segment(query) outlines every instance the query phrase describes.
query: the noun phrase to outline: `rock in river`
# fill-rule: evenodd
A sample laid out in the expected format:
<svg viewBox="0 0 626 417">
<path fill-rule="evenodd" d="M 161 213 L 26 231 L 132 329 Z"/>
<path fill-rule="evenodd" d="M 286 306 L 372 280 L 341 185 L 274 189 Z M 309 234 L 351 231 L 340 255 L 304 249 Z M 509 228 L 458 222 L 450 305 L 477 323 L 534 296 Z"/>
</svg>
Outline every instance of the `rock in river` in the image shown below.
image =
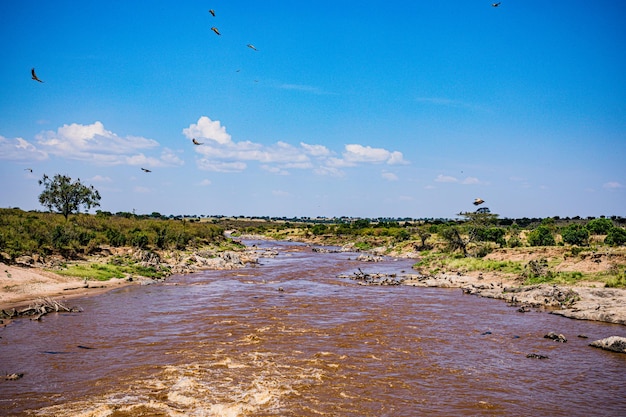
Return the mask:
<svg viewBox="0 0 626 417">
<path fill-rule="evenodd" d="M 590 343 L 590 346 L 599 348 L 620 353 L 626 353 L 626 337 L 612 336 L 607 338 L 595 341 Z"/>
</svg>

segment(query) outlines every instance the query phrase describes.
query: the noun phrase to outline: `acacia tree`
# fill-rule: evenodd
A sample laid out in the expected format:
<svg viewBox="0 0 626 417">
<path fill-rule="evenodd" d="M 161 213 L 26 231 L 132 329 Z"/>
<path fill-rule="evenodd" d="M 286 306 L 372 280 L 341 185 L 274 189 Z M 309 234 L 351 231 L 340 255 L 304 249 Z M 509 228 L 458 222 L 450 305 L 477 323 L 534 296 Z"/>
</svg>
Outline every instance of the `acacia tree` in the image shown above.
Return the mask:
<svg viewBox="0 0 626 417">
<path fill-rule="evenodd" d="M 38 185 L 44 185 L 44 190 L 39 196 L 39 202 L 50 210 L 56 209 L 59 213 L 63 214 L 66 220 L 71 213 L 78 212 L 83 205 L 87 210 L 93 207 L 100 206 L 99 202 L 101 198 L 99 192 L 92 186 L 87 186 L 81 183 L 79 178 L 73 183 L 71 178 L 67 176 L 58 174 L 51 179 L 45 173 Z"/>
<path fill-rule="evenodd" d="M 440 232 L 441 237 L 448 242 L 449 250 L 454 251 L 460 249 L 465 256 L 468 256 L 468 244 L 488 240 L 487 236 L 495 233 L 488 234 L 489 227 L 496 223 L 498 215 L 485 211 L 478 211 L 476 212 L 467 212 L 459 213 L 464 219 L 462 225 L 456 225 L 444 227 Z M 496 242 L 501 243 L 499 240 L 503 237 L 496 233 Z"/>
</svg>

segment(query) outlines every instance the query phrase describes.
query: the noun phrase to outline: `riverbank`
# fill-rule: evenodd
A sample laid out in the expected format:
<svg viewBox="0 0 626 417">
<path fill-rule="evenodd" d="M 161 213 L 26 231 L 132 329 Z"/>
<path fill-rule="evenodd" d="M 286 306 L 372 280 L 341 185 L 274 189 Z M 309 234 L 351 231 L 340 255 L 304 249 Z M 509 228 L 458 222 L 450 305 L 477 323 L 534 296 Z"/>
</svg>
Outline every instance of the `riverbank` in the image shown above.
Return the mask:
<svg viewBox="0 0 626 417">
<path fill-rule="evenodd" d="M 592 320 L 626 325 L 626 288 L 606 288 L 597 282 L 582 282 L 574 285 L 554 284 L 522 285 L 518 276 L 514 274 L 489 271 L 458 271 L 448 270 L 438 273 L 427 273 L 420 271 L 404 274 L 401 284 L 425 287 L 458 288 L 467 294 L 503 300 L 516 307 L 522 313 L 533 309 L 545 311 L 575 319 Z M 128 285 L 144 285 L 157 282 L 153 279 L 137 276 L 98 281 L 61 275 L 40 267 L 17 266 L 0 263 L 0 310 L 24 308 L 43 298 L 52 298 L 60 302 L 68 303 L 75 298 L 95 295 Z M 154 266 L 165 265 L 174 273 L 190 273 L 206 269 L 233 269 L 256 263 L 259 257 L 276 256 L 275 252 L 260 251 L 254 247 L 249 247 L 239 252 L 228 251 L 220 253 L 201 251 L 175 256 L 165 255 L 147 257 L 143 254 L 135 254 Z M 491 255 L 500 259 L 519 259 L 522 253 L 528 260 L 537 254 L 530 251 L 505 251 Z M 362 255 L 363 262 L 374 262 L 382 252 L 374 250 L 372 254 Z M 419 254 L 406 252 L 392 255 L 406 258 L 417 258 Z M 600 263 L 596 259 L 587 266 L 596 269 Z M 349 251 L 353 249 L 349 245 L 338 250 Z M 584 268 L 585 264 L 577 261 L 577 268 Z M 263 236 L 248 236 L 259 240 Z M 572 268 L 565 263 L 561 267 Z"/>
<path fill-rule="evenodd" d="M 19 265 L 10 265 L 0 262 L 0 311 L 25 308 L 44 298 L 51 298 L 64 304 L 75 298 L 98 295 L 108 291 L 130 285 L 149 285 L 164 279 L 146 277 L 136 274 L 128 274 L 123 278 L 114 278 L 103 280 L 93 280 L 54 272 L 61 267 L 52 268 L 50 264 L 43 264 L 30 258 Z M 114 256 L 126 256 L 137 261 L 140 266 L 167 271 L 167 275 L 192 273 L 202 270 L 224 270 L 241 268 L 257 262 L 258 257 L 276 256 L 274 253 L 259 252 L 256 248 L 247 248 L 240 251 L 226 251 L 218 252 L 207 249 L 187 253 L 175 252 L 157 252 L 137 250 L 130 248 L 119 248 L 113 253 L 84 259 L 70 264 L 70 266 L 80 266 L 108 265 Z"/>
</svg>

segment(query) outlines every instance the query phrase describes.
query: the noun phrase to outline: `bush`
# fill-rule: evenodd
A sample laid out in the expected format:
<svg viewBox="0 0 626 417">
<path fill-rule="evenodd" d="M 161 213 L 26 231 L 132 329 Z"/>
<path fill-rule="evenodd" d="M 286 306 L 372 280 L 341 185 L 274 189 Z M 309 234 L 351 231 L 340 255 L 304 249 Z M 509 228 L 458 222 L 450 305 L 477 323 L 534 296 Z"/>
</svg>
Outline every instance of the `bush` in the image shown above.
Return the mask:
<svg viewBox="0 0 626 417">
<path fill-rule="evenodd" d="M 626 230 L 618 227 L 614 227 L 609 230 L 604 242 L 609 245 L 616 246 L 626 245 Z"/>
<path fill-rule="evenodd" d="M 326 233 L 328 229 L 326 225 L 322 224 L 317 224 L 312 227 L 311 231 L 314 235 L 319 236 L 317 235 L 322 235 Z"/>
<path fill-rule="evenodd" d="M 555 246 L 556 244 L 555 240 L 549 228 L 543 225 L 538 227 L 528 234 L 528 242 L 530 246 Z"/>
<path fill-rule="evenodd" d="M 597 219 L 593 219 L 587 223 L 586 228 L 591 234 L 600 235 L 605 235 L 609 233 L 609 232 L 614 226 L 611 220 L 606 218 L 601 218 Z"/>
<path fill-rule="evenodd" d="M 571 224 L 561 230 L 561 235 L 565 243 L 572 245 L 584 246 L 588 244 L 589 235 L 589 231 L 585 228 L 579 224 Z"/>
</svg>

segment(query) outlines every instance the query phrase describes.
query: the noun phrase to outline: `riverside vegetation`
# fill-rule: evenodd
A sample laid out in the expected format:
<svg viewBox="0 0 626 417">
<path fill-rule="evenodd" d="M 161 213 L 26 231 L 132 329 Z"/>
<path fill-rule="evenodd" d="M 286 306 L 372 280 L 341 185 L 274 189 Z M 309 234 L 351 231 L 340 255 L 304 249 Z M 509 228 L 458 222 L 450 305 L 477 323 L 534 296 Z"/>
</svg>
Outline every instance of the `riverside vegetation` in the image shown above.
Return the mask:
<svg viewBox="0 0 626 417">
<path fill-rule="evenodd" d="M 522 285 L 591 283 L 598 286 L 613 287 L 626 287 L 626 219 L 621 217 L 605 218 L 590 218 L 500 219 L 495 213 L 462 213 L 459 220 L 436 219 L 406 220 L 401 221 L 386 219 L 344 219 L 339 221 L 299 222 L 284 220 L 276 222 L 264 221 L 232 223 L 230 227 L 243 234 L 256 234 L 275 239 L 286 239 L 326 245 L 346 245 L 352 249 L 372 252 L 382 255 L 413 257 L 419 261 L 413 267 L 424 275 L 482 273 L 494 273 L 506 278 L 515 280 Z"/>
<path fill-rule="evenodd" d="M 59 274 L 95 280 L 107 280 L 111 278 L 121 278 L 135 275 L 152 278 L 161 278 L 173 273 L 167 265 L 146 264 L 145 258 L 165 252 L 186 252 L 209 249 L 215 252 L 240 249 L 240 245 L 225 237 L 223 229 L 217 225 L 191 220 L 171 220 L 156 213 L 148 216 L 129 213 L 111 213 L 99 211 L 95 214 L 73 214 L 66 220 L 64 215 L 44 212 L 27 212 L 17 209 L 0 209 L 0 261 L 9 264 L 39 266 Z"/>
<path fill-rule="evenodd" d="M 300 241 L 318 244 L 346 246 L 353 250 L 366 251 L 382 255 L 413 257 L 418 260 L 414 267 L 422 274 L 492 272 L 515 278 L 525 285 L 544 283 L 569 284 L 592 282 L 605 287 L 626 287 L 626 233 L 624 217 L 592 218 L 501 219 L 493 213 L 462 213 L 458 220 L 434 219 L 306 219 L 166 217 L 158 213 L 144 215 L 122 212 L 115 214 L 98 210 L 96 214 L 72 214 L 66 219 L 64 215 L 37 211 L 26 212 L 19 209 L 0 209 L 0 260 L 6 263 L 23 263 L 25 256 L 58 273 L 98 280 L 135 275 L 157 278 L 169 275 L 173 271 L 145 264 L 129 254 L 134 250 L 159 253 L 165 251 L 195 251 L 210 247 L 213 251 L 242 250 L 243 246 L 223 235 L 226 230 L 233 230 L 233 235 L 259 235 L 271 239 Z M 84 263 L 88 258 L 104 254 L 105 261 Z"/>
</svg>

